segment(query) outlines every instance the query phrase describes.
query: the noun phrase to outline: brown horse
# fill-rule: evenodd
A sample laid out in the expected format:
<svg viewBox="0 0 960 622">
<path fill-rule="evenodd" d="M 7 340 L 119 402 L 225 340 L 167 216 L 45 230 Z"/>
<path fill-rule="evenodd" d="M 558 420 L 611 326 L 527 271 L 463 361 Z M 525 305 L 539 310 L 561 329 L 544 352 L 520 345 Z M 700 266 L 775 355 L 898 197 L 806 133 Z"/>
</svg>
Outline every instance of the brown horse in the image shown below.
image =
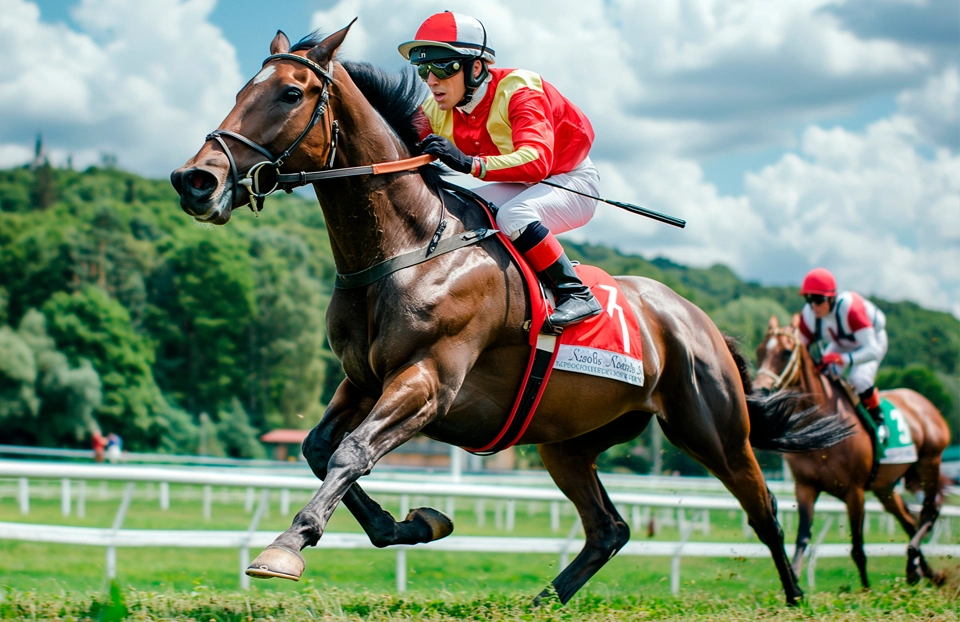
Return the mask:
<svg viewBox="0 0 960 622">
<path fill-rule="evenodd" d="M 758 390 L 777 390 L 795 387 L 805 396 L 800 405 L 817 405 L 823 413 L 839 413 L 854 433 L 831 448 L 820 451 L 787 454 L 786 459 L 794 476 L 799 515 L 799 524 L 793 566 L 795 573 L 800 573 L 803 556 L 810 540 L 814 505 L 820 493 L 825 491 L 846 503 L 851 530 L 852 552 L 864 589 L 869 587 L 863 541 L 864 499 L 866 489 L 874 492 L 887 511 L 896 517 L 910 538 L 908 549 L 907 578 L 913 584 L 923 575 L 936 583 L 942 582 L 942 574 L 931 570 L 919 549 L 921 542 L 938 517 L 944 481 L 940 475 L 941 455 L 949 443 L 949 430 L 940 412 L 923 396 L 909 389 L 899 389 L 881 392 L 905 417 L 917 447 L 918 459 L 914 464 L 881 464 L 872 481 L 868 481 L 872 472 L 874 451 L 869 432 L 860 421 L 846 392 L 835 380 L 819 373 L 799 336 L 799 315 L 794 315 L 791 327 L 780 328 L 776 316 L 771 317 L 766 335 L 757 351 L 758 377 L 753 386 Z M 904 477 L 907 487 L 925 493 L 918 525 L 894 487 Z"/>
<path fill-rule="evenodd" d="M 318 425 L 304 442 L 303 453 L 323 485 L 286 530 L 249 566 L 248 575 L 299 579 L 305 564 L 299 551 L 318 542 L 335 507 L 342 499 L 376 546 L 430 542 L 453 532 L 451 519 L 431 508 L 417 508 L 399 523 L 366 494 L 357 482 L 383 456 L 419 433 L 457 446 L 480 447 L 497 435 L 510 411 L 531 349 L 523 324 L 530 315 L 530 299 L 518 268 L 499 241 L 490 239 L 392 273 L 360 288 L 334 290 L 327 313 L 328 337 L 347 374 Z M 701 310 L 658 282 L 625 276 L 617 279 L 638 317 L 643 338 L 643 387 L 585 375 L 556 371 L 520 444 L 536 444 L 552 479 L 577 507 L 586 533 L 584 549 L 552 583 L 564 603 L 629 540 L 629 530 L 598 480 L 594 461 L 606 448 L 637 438 L 655 414 L 667 437 L 714 473 L 739 500 L 760 539 L 771 550 L 788 603 L 803 597 L 786 554 L 774 504 L 750 445 L 751 418 L 784 416 L 795 409 L 790 399 L 746 399 L 744 387 L 750 384 L 744 361 Z M 273 39 L 264 69 L 239 92 L 234 109 L 196 155 L 171 175 L 185 212 L 208 222 L 226 224 L 234 208 L 247 203 L 256 185 L 237 181 L 265 155 L 286 170 L 336 169 L 403 159 L 417 153 L 417 113 L 424 89 L 413 73 L 389 75 L 368 65 L 333 59 L 350 26 L 328 37 L 310 37 L 292 47 L 281 32 Z M 338 273 L 356 273 L 393 257 L 427 247 L 440 219 L 448 221 L 443 238 L 490 225 L 479 206 L 449 195 L 441 200 L 433 165 L 413 171 L 334 178 L 313 184 L 324 214 Z M 775 449 L 792 437 L 764 438 L 755 431 L 752 441 Z M 802 441 L 814 448 L 822 439 L 810 437 Z"/>
</svg>

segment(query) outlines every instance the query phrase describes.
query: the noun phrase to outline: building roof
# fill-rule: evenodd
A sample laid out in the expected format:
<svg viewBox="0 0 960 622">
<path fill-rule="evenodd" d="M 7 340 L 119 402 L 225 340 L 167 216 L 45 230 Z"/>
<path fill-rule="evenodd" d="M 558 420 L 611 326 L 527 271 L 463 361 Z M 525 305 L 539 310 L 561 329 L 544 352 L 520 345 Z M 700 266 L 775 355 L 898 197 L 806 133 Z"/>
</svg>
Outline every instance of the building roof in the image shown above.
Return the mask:
<svg viewBox="0 0 960 622">
<path fill-rule="evenodd" d="M 311 430 L 287 429 L 275 429 L 260 436 L 260 441 L 265 443 L 286 444 L 301 444 Z"/>
</svg>

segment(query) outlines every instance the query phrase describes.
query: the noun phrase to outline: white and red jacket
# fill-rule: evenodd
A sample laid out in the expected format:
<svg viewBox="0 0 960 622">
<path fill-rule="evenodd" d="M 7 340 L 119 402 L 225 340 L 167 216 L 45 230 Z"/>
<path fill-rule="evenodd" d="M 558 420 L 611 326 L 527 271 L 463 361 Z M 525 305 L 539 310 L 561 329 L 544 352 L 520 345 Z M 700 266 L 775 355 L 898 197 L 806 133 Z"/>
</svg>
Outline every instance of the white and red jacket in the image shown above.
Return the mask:
<svg viewBox="0 0 960 622">
<path fill-rule="evenodd" d="M 886 318 L 882 311 L 871 302 L 858 294 L 851 292 L 841 292 L 836 299 L 834 307 L 828 315 L 821 319 L 817 319 L 809 303 L 805 304 L 801 312 L 800 333 L 805 345 L 820 341 L 826 342 L 825 351 L 844 354 L 845 363 L 851 366 L 882 359 L 885 353 L 885 338 L 879 338 L 881 332 L 885 330 Z"/>
<path fill-rule="evenodd" d="M 535 183 L 554 175 L 570 172 L 586 158 L 594 140 L 593 128 L 584 113 L 536 73 L 524 70 L 490 67 L 490 82 L 484 83 L 482 98 L 467 110 L 455 107 L 446 111 L 441 110 L 430 95 L 420 106 L 429 121 L 429 128 L 423 128 L 421 138 L 432 132 L 450 139 L 466 155 L 479 157 L 484 161 L 483 173 L 477 175 L 486 181 Z"/>
</svg>

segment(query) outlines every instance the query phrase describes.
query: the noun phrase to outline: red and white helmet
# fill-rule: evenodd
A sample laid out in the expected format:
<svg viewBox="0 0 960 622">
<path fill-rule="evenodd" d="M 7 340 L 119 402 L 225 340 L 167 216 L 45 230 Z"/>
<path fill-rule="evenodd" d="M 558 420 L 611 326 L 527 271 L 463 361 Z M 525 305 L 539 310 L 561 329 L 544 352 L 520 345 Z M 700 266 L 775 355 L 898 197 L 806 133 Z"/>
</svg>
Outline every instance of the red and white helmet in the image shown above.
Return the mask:
<svg viewBox="0 0 960 622">
<path fill-rule="evenodd" d="M 836 295 L 836 281 L 831 272 L 823 268 L 815 268 L 807 274 L 802 283 L 800 290 L 800 295 L 817 294 L 830 297 Z"/>
<path fill-rule="evenodd" d="M 481 54 L 483 59 L 491 63 L 495 62 L 495 51 L 488 46 L 485 28 L 478 19 L 458 13 L 447 11 L 430 16 L 420 27 L 414 40 L 401 44 L 398 49 L 402 56 L 415 64 L 419 58 L 425 61 L 455 57 L 476 57 Z"/>
</svg>

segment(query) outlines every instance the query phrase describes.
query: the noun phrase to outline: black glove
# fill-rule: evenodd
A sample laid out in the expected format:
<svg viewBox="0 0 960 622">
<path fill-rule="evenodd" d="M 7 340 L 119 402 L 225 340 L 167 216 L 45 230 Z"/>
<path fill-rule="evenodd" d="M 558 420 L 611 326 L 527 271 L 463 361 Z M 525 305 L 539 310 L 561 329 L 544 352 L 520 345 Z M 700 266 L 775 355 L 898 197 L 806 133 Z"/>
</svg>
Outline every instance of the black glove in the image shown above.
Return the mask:
<svg viewBox="0 0 960 622">
<path fill-rule="evenodd" d="M 442 162 L 454 171 L 466 174 L 470 174 L 473 167 L 473 158 L 466 155 L 459 149 L 455 146 L 453 142 L 446 138 L 435 134 L 429 134 L 420 144 L 422 153 L 436 156 Z"/>
</svg>

